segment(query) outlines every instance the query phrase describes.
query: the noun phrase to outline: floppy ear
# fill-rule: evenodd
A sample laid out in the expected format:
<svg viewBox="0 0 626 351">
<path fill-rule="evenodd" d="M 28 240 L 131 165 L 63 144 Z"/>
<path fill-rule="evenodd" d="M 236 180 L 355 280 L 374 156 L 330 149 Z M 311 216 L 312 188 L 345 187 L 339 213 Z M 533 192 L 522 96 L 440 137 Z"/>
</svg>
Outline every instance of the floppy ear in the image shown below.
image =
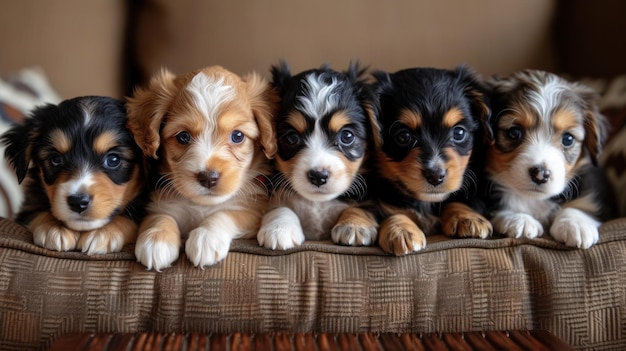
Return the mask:
<svg viewBox="0 0 626 351">
<path fill-rule="evenodd" d="M 377 102 L 377 96 L 374 92 L 374 87 L 363 78 L 368 68 L 361 68 L 358 61 L 354 61 L 350 62 L 348 70 L 344 72 L 357 88 L 357 94 L 360 104 L 366 115 L 369 123 L 371 140 L 375 148 L 378 148 L 382 146 L 382 130 L 378 118 L 379 110 Z"/>
<path fill-rule="evenodd" d="M 484 143 L 489 144 L 493 144 L 495 141 L 493 130 L 491 126 L 491 111 L 488 100 L 487 89 L 481 78 L 479 76 L 475 71 L 464 65 L 456 66 L 455 70 L 465 86 L 465 90 L 464 92 L 470 102 L 470 112 L 480 121 L 483 132 Z"/>
<path fill-rule="evenodd" d="M 278 94 L 282 96 L 284 92 L 286 82 L 291 78 L 290 68 L 286 61 L 281 60 L 278 65 L 272 65 L 270 70 L 272 77 L 271 85 L 276 89 Z"/>
<path fill-rule="evenodd" d="M 157 159 L 158 157 L 157 152 L 160 145 L 160 128 L 164 118 L 172 102 L 174 95 L 177 90 L 174 82 L 175 76 L 166 69 L 163 69 L 152 77 L 147 87 L 136 89 L 132 97 L 127 98 L 128 127 L 134 137 L 137 144 L 143 151 L 145 155 Z"/>
<path fill-rule="evenodd" d="M 23 181 L 27 174 L 28 169 L 32 156 L 32 151 L 33 143 L 40 138 L 41 125 L 40 121 L 44 119 L 51 114 L 55 113 L 58 107 L 52 104 L 48 104 L 37 108 L 24 120 L 23 124 L 15 124 L 0 137 L 0 142 L 6 146 L 5 153 L 5 157 L 14 168 L 19 184 Z"/>
<path fill-rule="evenodd" d="M 588 151 L 593 164 L 597 165 L 604 144 L 608 136 L 609 124 L 605 116 L 600 113 L 597 103 L 597 94 L 590 88 L 584 85 L 576 83 L 574 86 L 574 91 L 580 98 L 582 102 L 583 119 L 585 132 L 585 136 L 583 144 Z"/>
<path fill-rule="evenodd" d="M 252 73 L 242 78 L 247 83 L 247 93 L 254 116 L 260 132 L 259 140 L 264 150 L 266 157 L 270 159 L 274 158 L 277 151 L 277 144 L 275 126 L 275 117 L 278 111 L 279 102 L 279 98 L 274 88 L 264 79 L 256 73 Z"/>
</svg>

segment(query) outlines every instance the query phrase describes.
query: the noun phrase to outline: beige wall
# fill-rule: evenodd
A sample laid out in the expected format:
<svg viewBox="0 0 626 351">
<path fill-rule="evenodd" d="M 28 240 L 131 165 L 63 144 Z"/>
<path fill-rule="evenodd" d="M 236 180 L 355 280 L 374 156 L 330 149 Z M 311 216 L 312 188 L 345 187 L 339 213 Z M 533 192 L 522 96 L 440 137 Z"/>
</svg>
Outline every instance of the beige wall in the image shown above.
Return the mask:
<svg viewBox="0 0 626 351">
<path fill-rule="evenodd" d="M 35 65 L 41 66 L 60 95 L 65 98 L 81 95 L 119 95 L 121 86 L 122 43 L 125 27 L 125 0 L 0 0 L 0 69 L 0 74 L 4 75 L 21 68 Z"/>
<path fill-rule="evenodd" d="M 147 75 L 163 65 L 180 74 L 207 65 L 220 64 L 240 74 L 254 70 L 267 75 L 269 66 L 283 57 L 289 61 L 294 72 L 327 63 L 342 70 L 354 58 L 375 69 L 395 70 L 413 66 L 452 67 L 460 63 L 467 63 L 485 74 L 506 73 L 528 67 L 550 69 L 554 67 L 551 39 L 551 27 L 557 0 L 452 0 L 438 1 L 416 0 L 228 0 L 147 0 L 142 16 L 131 22 L 139 27 L 133 47 L 139 58 L 139 66 Z M 0 0 L 0 75 L 31 65 L 42 66 L 62 97 L 92 94 L 122 96 L 122 63 L 127 0 Z"/>
<path fill-rule="evenodd" d="M 211 64 L 221 64 L 239 73 L 254 69 L 267 74 L 268 67 L 284 57 L 290 62 L 294 71 L 315 67 L 326 62 L 338 68 L 345 68 L 351 59 L 358 59 L 373 68 L 389 70 L 418 66 L 453 67 L 460 63 L 467 63 L 485 74 L 506 73 L 528 67 L 550 69 L 554 66 L 550 39 L 552 21 L 556 4 L 555 0 L 449 0 L 443 1 L 393 0 L 327 0 L 305 1 L 266 0 L 262 1 L 234 0 L 230 1 L 152 0 L 158 5 L 152 17 L 143 19 L 145 33 L 152 33 L 156 41 L 142 44 L 143 61 L 151 72 L 163 64 L 180 73 Z"/>
</svg>

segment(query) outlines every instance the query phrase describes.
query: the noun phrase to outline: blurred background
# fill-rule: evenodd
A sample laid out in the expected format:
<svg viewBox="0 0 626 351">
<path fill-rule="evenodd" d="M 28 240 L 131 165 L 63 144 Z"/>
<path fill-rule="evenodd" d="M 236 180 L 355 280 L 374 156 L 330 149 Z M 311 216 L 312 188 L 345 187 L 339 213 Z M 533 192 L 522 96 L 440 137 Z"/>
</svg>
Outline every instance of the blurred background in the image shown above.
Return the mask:
<svg viewBox="0 0 626 351">
<path fill-rule="evenodd" d="M 131 94 L 133 86 L 143 83 L 158 68 L 167 67 L 178 74 L 205 66 L 219 64 L 240 74 L 255 70 L 267 77 L 269 67 L 283 58 L 289 62 L 294 73 L 326 63 L 337 69 L 345 69 L 350 60 L 358 60 L 372 68 L 392 71 L 415 66 L 450 68 L 465 62 L 484 75 L 509 73 L 526 68 L 539 68 L 578 77 L 609 77 L 626 72 L 626 2 L 618 0 L 453 0 L 437 1 L 415 0 L 233 0 L 227 1 L 179 0 L 0 0 L 0 76 L 5 77 L 23 68 L 38 66 L 61 98 L 92 94 L 120 97 Z"/>
</svg>

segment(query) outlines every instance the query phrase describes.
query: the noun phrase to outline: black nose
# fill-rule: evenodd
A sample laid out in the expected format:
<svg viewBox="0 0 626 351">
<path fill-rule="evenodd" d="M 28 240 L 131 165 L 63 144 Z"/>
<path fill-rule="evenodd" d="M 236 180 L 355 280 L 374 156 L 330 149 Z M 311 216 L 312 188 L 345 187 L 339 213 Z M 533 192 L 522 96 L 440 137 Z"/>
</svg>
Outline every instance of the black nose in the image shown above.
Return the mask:
<svg viewBox="0 0 626 351">
<path fill-rule="evenodd" d="M 310 183 L 318 187 L 319 187 L 327 183 L 329 177 L 329 173 L 327 169 L 317 170 L 311 169 L 313 170 L 309 170 L 307 174 L 309 179 Z"/>
<path fill-rule="evenodd" d="M 423 170 L 423 173 L 426 179 L 431 185 L 435 186 L 439 185 L 445 180 L 447 173 L 445 169 L 438 167 L 434 167 L 436 168 L 428 168 Z"/>
<path fill-rule="evenodd" d="M 217 185 L 218 182 L 220 177 L 220 173 L 214 170 L 209 170 L 211 171 L 203 171 L 197 174 L 197 179 L 200 184 L 204 187 L 208 189 L 209 189 Z"/>
<path fill-rule="evenodd" d="M 77 213 L 81 213 L 85 211 L 89 206 L 91 201 L 91 197 L 87 194 L 82 193 L 73 195 L 67 197 L 67 202 L 71 210 Z"/>
<path fill-rule="evenodd" d="M 549 179 L 551 175 L 551 172 L 543 166 L 535 166 L 529 169 L 529 174 L 533 182 L 539 185 L 541 184 L 545 184 Z"/>
</svg>

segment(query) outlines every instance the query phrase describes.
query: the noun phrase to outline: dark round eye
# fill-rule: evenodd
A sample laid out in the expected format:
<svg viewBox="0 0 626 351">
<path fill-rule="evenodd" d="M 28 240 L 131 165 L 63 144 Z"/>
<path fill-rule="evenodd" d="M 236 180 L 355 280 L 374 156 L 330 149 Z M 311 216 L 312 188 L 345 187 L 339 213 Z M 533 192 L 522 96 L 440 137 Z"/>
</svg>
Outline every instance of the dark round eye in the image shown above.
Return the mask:
<svg viewBox="0 0 626 351">
<path fill-rule="evenodd" d="M 521 139 L 523 135 L 523 132 L 521 128 L 516 126 L 512 127 L 511 127 L 506 131 L 506 135 L 508 139 L 516 141 Z"/>
<path fill-rule="evenodd" d="M 412 146 L 413 142 L 413 137 L 410 132 L 406 129 L 401 129 L 394 134 L 394 139 L 397 145 L 401 147 L 407 147 Z"/>
<path fill-rule="evenodd" d="M 292 146 L 296 145 L 300 143 L 300 135 L 296 132 L 292 130 L 286 133 L 283 138 L 286 142 L 287 144 Z"/>
<path fill-rule="evenodd" d="M 50 155 L 49 159 L 50 165 L 54 167 L 58 167 L 62 166 L 64 162 L 63 158 L 60 154 L 56 153 L 53 153 L 55 154 Z"/>
<path fill-rule="evenodd" d="M 179 144 L 184 145 L 188 144 L 191 140 L 191 136 L 189 132 L 185 131 L 182 131 L 177 134 L 176 133 L 176 138 Z"/>
<path fill-rule="evenodd" d="M 345 129 L 341 131 L 339 135 L 339 139 L 340 143 L 347 146 L 347 145 L 351 145 L 355 140 L 355 135 L 350 131 L 351 130 Z"/>
<path fill-rule="evenodd" d="M 458 143 L 462 142 L 466 140 L 468 134 L 465 128 L 461 126 L 457 126 L 453 128 L 452 133 L 452 137 L 453 141 Z"/>
<path fill-rule="evenodd" d="M 562 144 L 565 148 L 568 148 L 574 145 L 575 139 L 573 135 L 569 133 L 564 133 L 561 140 Z"/>
<path fill-rule="evenodd" d="M 121 159 L 119 155 L 115 153 L 110 153 L 106 155 L 105 156 L 103 162 L 104 167 L 108 169 L 114 169 L 118 168 L 121 164 Z"/>
<path fill-rule="evenodd" d="M 236 130 L 231 133 L 231 141 L 236 144 L 239 144 L 243 142 L 245 138 L 245 136 L 242 131 Z"/>
</svg>

